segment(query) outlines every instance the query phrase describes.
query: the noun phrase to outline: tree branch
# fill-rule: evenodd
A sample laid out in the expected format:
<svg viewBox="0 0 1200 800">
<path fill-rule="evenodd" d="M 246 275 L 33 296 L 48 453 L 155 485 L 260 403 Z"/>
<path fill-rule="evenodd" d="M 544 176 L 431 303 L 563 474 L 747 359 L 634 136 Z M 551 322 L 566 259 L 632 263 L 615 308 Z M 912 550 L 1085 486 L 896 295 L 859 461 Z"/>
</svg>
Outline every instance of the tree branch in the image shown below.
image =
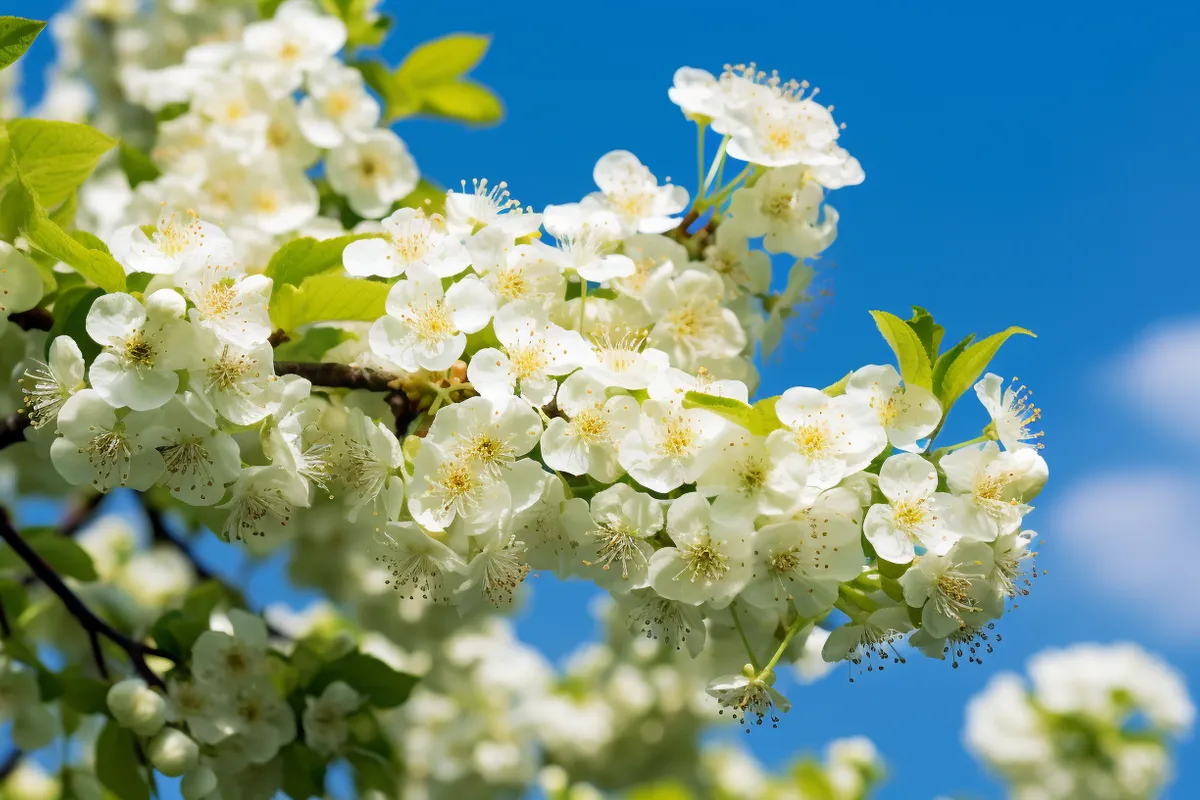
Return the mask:
<svg viewBox="0 0 1200 800">
<path fill-rule="evenodd" d="M 305 378 L 315 385 L 338 388 L 359 389 L 381 392 L 386 392 L 397 388 L 392 384 L 399 380 L 400 376 L 369 368 L 352 367 L 344 364 L 324 362 L 285 362 L 275 362 L 274 367 L 277 374 L 294 374 Z"/>
<path fill-rule="evenodd" d="M 30 568 L 36 577 L 40 580 L 58 597 L 87 633 L 98 668 L 104 677 L 109 677 L 100 642 L 101 637 L 108 639 L 125 651 L 138 674 L 150 685 L 165 689 L 165 682 L 146 665 L 145 656 L 150 655 L 175 660 L 165 652 L 129 638 L 95 615 L 66 584 L 50 565 L 30 546 L 13 526 L 6 510 L 0 508 L 0 536 Z"/>
<path fill-rule="evenodd" d="M 21 412 L 13 412 L 0 419 L 0 450 L 10 445 L 25 441 L 24 431 L 30 424 L 28 416 Z"/>
<path fill-rule="evenodd" d="M 14 771 L 20 763 L 24 755 L 23 751 L 13 747 L 0 764 L 0 784 L 3 784 Z"/>
<path fill-rule="evenodd" d="M 36 307 L 29 310 L 9 315 L 9 320 L 26 331 L 35 330 L 49 331 L 53 325 L 54 319 L 52 313 L 44 308 Z"/>
</svg>

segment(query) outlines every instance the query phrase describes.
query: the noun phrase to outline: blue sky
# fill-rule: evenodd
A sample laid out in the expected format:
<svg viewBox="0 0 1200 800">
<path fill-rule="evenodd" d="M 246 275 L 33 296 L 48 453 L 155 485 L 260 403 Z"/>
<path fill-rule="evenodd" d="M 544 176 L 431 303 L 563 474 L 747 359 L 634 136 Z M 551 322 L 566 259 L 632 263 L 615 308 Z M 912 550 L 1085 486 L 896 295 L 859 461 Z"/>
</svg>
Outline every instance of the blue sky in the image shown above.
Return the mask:
<svg viewBox="0 0 1200 800">
<path fill-rule="evenodd" d="M 694 130 L 665 98 L 673 70 L 685 64 L 718 71 L 725 62 L 754 61 L 787 77 L 809 78 L 848 125 L 843 141 L 866 168 L 867 182 L 835 194 L 841 236 L 826 260 L 829 289 L 816 324 L 765 366 L 763 393 L 774 394 L 792 384 L 827 385 L 855 366 L 891 359 L 866 312 L 876 307 L 904 314 L 910 304 L 924 305 L 948 328 L 947 339 L 1022 324 L 1041 338 L 1013 340 L 995 362 L 995 371 L 1028 382 L 1043 409 L 1051 481 L 1031 522 L 1044 538 L 1034 592 L 1000 627 L 1004 641 L 984 666 L 951 671 L 948 664 L 918 661 L 850 685 L 840 675 L 789 693 L 795 706 L 781 730 L 753 736 L 754 751 L 773 763 L 839 735 L 868 734 L 893 768 L 883 798 L 917 798 L 958 791 L 998 798 L 999 790 L 959 747 L 964 702 L 998 669 L 1017 669 L 1037 649 L 1079 641 L 1137 640 L 1177 665 L 1200 692 L 1200 596 L 1185 573 L 1200 557 L 1190 497 L 1200 497 L 1200 411 L 1200 289 L 1192 232 L 1200 197 L 1200 40 L 1200 8 L 1180 3 L 943 4 L 823 3 L 788 5 L 612 1 L 601 4 L 457 2 L 452 17 L 438 4 L 384 2 L 399 19 L 384 55 L 395 64 L 413 44 L 456 29 L 495 34 L 493 48 L 475 75 L 504 97 L 509 117 L 501 126 L 475 131 L 423 120 L 398 125 L 424 172 L 444 184 L 475 176 L 507 180 L 520 201 L 534 205 L 575 200 L 591 189 L 591 165 L 608 149 L 631 149 L 658 174 L 688 186 L 694 172 Z M 518 629 L 554 659 L 589 637 L 586 587 L 540 579 Z M 1200 749 L 1194 736 L 1179 750 L 1179 776 L 1169 797 L 1200 797 Z M 981 416 L 965 402 L 945 440 L 975 436 Z M 38 72 L 50 53 L 45 41 L 32 52 L 28 72 Z M 5 0 L 0 7 L 31 14 L 29 5 Z M 264 578 L 256 594 L 278 589 Z M 61 5 L 39 2 L 39 14 Z"/>
</svg>

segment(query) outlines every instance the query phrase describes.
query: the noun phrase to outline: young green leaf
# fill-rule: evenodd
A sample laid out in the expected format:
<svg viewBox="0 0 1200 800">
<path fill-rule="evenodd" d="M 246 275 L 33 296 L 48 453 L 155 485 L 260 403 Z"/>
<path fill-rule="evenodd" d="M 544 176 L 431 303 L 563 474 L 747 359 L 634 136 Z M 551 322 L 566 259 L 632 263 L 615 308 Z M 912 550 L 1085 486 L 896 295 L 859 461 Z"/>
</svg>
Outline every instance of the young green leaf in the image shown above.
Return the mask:
<svg viewBox="0 0 1200 800">
<path fill-rule="evenodd" d="M 933 368 L 933 383 L 932 390 L 936 396 L 941 397 L 945 374 L 949 367 L 975 338 L 975 334 L 969 334 L 952 348 L 938 356 Z"/>
<path fill-rule="evenodd" d="M 46 22 L 11 16 L 0 16 L 0 70 L 5 69 L 19 59 L 28 49 L 45 26 Z"/>
<path fill-rule="evenodd" d="M 927 389 L 932 387 L 932 367 L 924 346 L 915 331 L 904 321 L 892 314 L 881 311 L 870 311 L 879 330 L 897 357 L 899 370 L 906 384 L 920 386 Z"/>
<path fill-rule="evenodd" d="M 715 396 L 689 390 L 684 397 L 683 408 L 701 408 L 715 413 L 755 435 L 765 435 L 782 426 L 774 412 L 774 402 L 779 398 L 772 398 L 766 401 L 762 401 L 754 406 L 734 399 Z"/>
<path fill-rule="evenodd" d="M 939 397 L 944 409 L 949 409 L 959 397 L 977 381 L 1000 348 L 1011 336 L 1019 334 L 1036 338 L 1035 334 L 1024 328 L 1013 326 L 1001 332 L 988 337 L 965 348 L 960 355 L 948 365 L 943 380 Z"/>
<path fill-rule="evenodd" d="M 83 285 L 71 287 L 60 292 L 53 305 L 54 321 L 46 339 L 45 345 L 48 358 L 49 347 L 58 335 L 68 335 L 77 343 L 86 363 L 90 364 L 101 351 L 101 346 L 86 333 L 86 318 L 93 302 L 99 297 L 105 294 L 104 289 Z"/>
<path fill-rule="evenodd" d="M 278 288 L 272 298 L 270 308 L 272 324 L 287 331 L 294 331 L 303 325 L 317 321 L 372 321 L 384 315 L 386 298 L 391 286 L 381 282 L 329 274 L 309 277 L 298 286 L 287 284 Z"/>
<path fill-rule="evenodd" d="M 444 213 L 447 194 L 447 190 L 423 177 L 415 189 L 395 204 L 393 211 L 399 208 L 417 208 L 422 209 L 429 215 L 436 213 Z"/>
<path fill-rule="evenodd" d="M 377 658 L 355 651 L 328 664 L 315 676 L 305 690 L 311 695 L 320 695 L 329 684 L 340 680 L 369 699 L 376 708 L 391 708 L 404 703 L 417 680 L 414 676 L 398 672 Z"/>
<path fill-rule="evenodd" d="M 148 785 L 138 764 L 137 743 L 133 733 L 123 728 L 114 720 L 109 720 L 97 739 L 95 753 L 95 768 L 97 780 L 122 800 L 149 800 L 150 794 Z"/>
<path fill-rule="evenodd" d="M 128 180 L 131 187 L 135 187 L 144 182 L 151 181 L 160 176 L 161 172 L 148 155 L 122 140 L 119 145 L 120 165 Z"/>
<path fill-rule="evenodd" d="M 500 120 L 504 113 L 503 107 L 498 97 L 487 87 L 472 81 L 458 80 L 429 87 L 423 89 L 421 96 L 424 102 L 423 110 L 435 115 L 474 124 L 490 124 Z"/>
<path fill-rule="evenodd" d="M 291 800 L 305 800 L 311 797 L 323 795 L 324 789 L 326 766 L 325 761 L 303 742 L 293 742 L 280 750 L 282 762 L 282 790 Z"/>
<path fill-rule="evenodd" d="M 364 234 L 354 234 L 322 240 L 306 237 L 289 241 L 272 256 L 264 272 L 266 276 L 272 278 L 277 287 L 288 284 L 299 285 L 307 278 L 329 271 L 341 268 L 344 248 L 351 242 L 366 238 L 377 238 L 381 234 L 368 233 Z"/>
<path fill-rule="evenodd" d="M 444 83 L 460 77 L 471 71 L 485 55 L 490 45 L 490 37 L 476 34 L 460 33 L 445 36 L 419 45 L 406 56 L 395 73 L 416 87 L 426 87 Z"/>
<path fill-rule="evenodd" d="M 17 170 L 44 208 L 53 207 L 64 201 L 93 171 L 101 156 L 113 147 L 116 141 L 93 128 L 82 124 L 34 119 L 18 119 L 8 122 L 9 142 Z"/>
<path fill-rule="evenodd" d="M 280 361 L 297 361 L 301 362 L 320 361 L 329 350 L 347 340 L 354 338 L 350 333 L 340 328 L 327 326 L 312 326 L 301 335 L 275 348 L 275 360 Z"/>
<path fill-rule="evenodd" d="M 930 313 L 925 309 L 919 306 L 912 306 L 914 312 L 913 317 L 908 320 L 907 324 L 917 335 L 931 363 L 936 360 L 942 339 L 945 331 L 944 327 L 936 323 Z"/>
<path fill-rule="evenodd" d="M 107 291 L 114 292 L 124 291 L 126 286 L 124 270 L 107 252 L 91 248 L 75 240 L 50 219 L 36 197 L 30 190 L 22 175 L 18 174 L 18 181 L 8 188 L 5 199 L 14 198 L 19 229 L 31 245 L 52 257 L 72 267 L 82 275 Z"/>
</svg>

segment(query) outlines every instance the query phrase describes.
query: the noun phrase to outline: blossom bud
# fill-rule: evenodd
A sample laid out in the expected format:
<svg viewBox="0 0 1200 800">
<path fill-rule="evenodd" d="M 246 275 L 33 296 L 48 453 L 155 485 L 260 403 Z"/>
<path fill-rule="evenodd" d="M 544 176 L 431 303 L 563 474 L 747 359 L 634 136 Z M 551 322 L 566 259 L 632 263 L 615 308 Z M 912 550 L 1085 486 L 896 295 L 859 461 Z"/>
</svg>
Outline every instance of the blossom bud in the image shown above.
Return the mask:
<svg viewBox="0 0 1200 800">
<path fill-rule="evenodd" d="M 199 749 L 197 743 L 179 729 L 168 727 L 159 732 L 148 744 L 147 755 L 152 765 L 159 771 L 168 777 L 178 777 L 197 766 L 199 755 Z"/>
<path fill-rule="evenodd" d="M 104 800 L 104 791 L 98 779 L 91 773 L 78 768 L 66 772 L 68 784 L 70 788 L 69 796 L 78 800 Z"/>
<path fill-rule="evenodd" d="M 198 800 L 208 795 L 217 789 L 217 778 L 212 769 L 206 766 L 198 766 L 184 775 L 180 784 L 180 792 L 185 800 Z"/>
<path fill-rule="evenodd" d="M 110 711 L 118 723 L 141 736 L 152 736 L 162 728 L 166 719 L 166 704 L 163 697 L 148 687 L 145 681 L 139 678 L 130 678 L 116 684 L 108 691 L 107 702 Z"/>
</svg>

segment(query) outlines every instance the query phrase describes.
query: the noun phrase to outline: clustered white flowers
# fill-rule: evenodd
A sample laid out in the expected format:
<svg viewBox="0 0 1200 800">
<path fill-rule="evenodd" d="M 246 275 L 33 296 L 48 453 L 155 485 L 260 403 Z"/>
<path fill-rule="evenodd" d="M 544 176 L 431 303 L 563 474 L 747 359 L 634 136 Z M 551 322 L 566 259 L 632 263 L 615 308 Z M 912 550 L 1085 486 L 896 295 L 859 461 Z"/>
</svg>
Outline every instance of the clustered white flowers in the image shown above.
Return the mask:
<svg viewBox="0 0 1200 800">
<path fill-rule="evenodd" d="M 1059 650 L 1047 650 L 1033 657 L 1028 664 L 1029 682 L 1010 672 L 994 676 L 981 694 L 973 698 L 967 709 L 966 744 L 973 753 L 1012 787 L 1012 797 L 1024 800 L 1051 800 L 1082 797 L 1102 798 L 1156 798 L 1171 776 L 1170 746 L 1173 740 L 1191 730 L 1196 712 L 1182 677 L 1171 667 L 1133 644 L 1082 644 Z"/>
</svg>

